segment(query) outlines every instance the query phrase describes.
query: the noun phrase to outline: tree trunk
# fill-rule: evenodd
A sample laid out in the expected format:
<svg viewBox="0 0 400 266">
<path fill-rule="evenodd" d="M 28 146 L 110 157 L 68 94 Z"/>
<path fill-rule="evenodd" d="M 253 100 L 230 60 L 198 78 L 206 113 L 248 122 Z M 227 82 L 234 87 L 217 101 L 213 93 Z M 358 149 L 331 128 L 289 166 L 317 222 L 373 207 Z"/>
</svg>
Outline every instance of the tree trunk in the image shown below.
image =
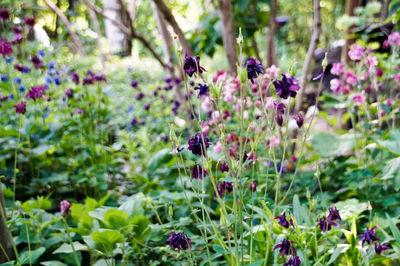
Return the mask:
<svg viewBox="0 0 400 266">
<path fill-rule="evenodd" d="M 104 56 L 102 47 L 101 40 L 102 35 L 99 23 L 97 19 L 97 16 L 95 11 L 88 6 L 87 2 L 91 0 L 84 0 L 85 4 L 88 8 L 89 15 L 94 28 L 97 36 L 96 39 L 96 41 L 98 52 L 100 63 L 102 67 L 102 70 L 104 73 L 105 69 L 105 56 Z"/>
<path fill-rule="evenodd" d="M 317 46 L 319 40 L 319 36 L 321 33 L 321 19 L 320 4 L 320 0 L 314 0 L 314 15 L 313 30 L 311 39 L 309 47 L 307 53 L 306 58 L 303 65 L 302 72 L 300 80 L 300 89 L 296 98 L 295 113 L 299 112 L 303 101 L 303 97 L 307 81 L 307 76 L 314 54 L 314 52 Z"/>
<path fill-rule="evenodd" d="M 347 30 L 345 40 L 345 44 L 343 47 L 342 51 L 342 55 L 341 57 L 344 63 L 348 63 L 350 60 L 350 58 L 348 56 L 349 47 L 355 42 L 354 38 L 348 38 L 347 35 L 351 34 L 351 32 L 354 27 L 351 27 Z M 345 14 L 346 14 L 349 16 L 354 16 L 354 11 L 357 6 L 358 6 L 359 0 L 346 0 Z"/>
<path fill-rule="evenodd" d="M 272 0 L 272 8 L 270 13 L 269 24 L 269 28 L 267 32 L 268 36 L 267 37 L 267 67 L 269 67 L 273 65 L 277 65 L 275 38 L 276 28 L 276 23 L 275 21 L 277 13 L 278 5 L 277 0 Z"/>
<path fill-rule="evenodd" d="M 123 56 L 130 55 L 132 46 L 131 42 L 130 37 L 117 26 L 113 21 L 108 18 L 111 18 L 117 21 L 123 25 L 125 25 L 122 14 L 122 8 L 118 0 L 103 0 L 103 8 L 105 16 L 105 22 L 104 20 L 106 36 L 109 45 L 109 49 L 111 53 L 116 54 Z"/>
<path fill-rule="evenodd" d="M 172 40 L 169 32 L 164 21 L 163 15 L 162 15 L 154 1 L 151 2 L 155 17 L 157 24 L 158 29 L 162 38 L 163 44 L 163 48 L 165 56 L 168 74 L 169 76 L 173 77 L 174 75 L 173 57 L 171 49 L 172 45 Z"/>
<path fill-rule="evenodd" d="M 176 21 L 170 9 L 165 4 L 162 0 L 154 0 L 154 2 L 157 6 L 160 11 L 163 15 L 165 19 L 172 27 L 175 33 L 178 37 L 182 47 L 185 53 L 186 51 L 191 55 L 193 55 L 193 52 L 188 41 L 187 40 L 184 35 L 183 32 Z"/>
<path fill-rule="evenodd" d="M 233 13 L 232 2 L 231 0 L 219 0 L 221 13 L 223 43 L 228 61 L 229 69 L 232 74 L 236 74 L 237 55 L 236 48 L 236 43 L 234 25 Z"/>
<path fill-rule="evenodd" d="M 13 246 L 7 227 L 5 220 L 7 216 L 6 213 L 4 198 L 2 187 L 0 182 L 0 236 L 0 263 L 4 263 L 10 260 L 14 260 L 14 253 Z M 8 254 L 4 254 L 4 250 L 6 253 Z"/>
</svg>

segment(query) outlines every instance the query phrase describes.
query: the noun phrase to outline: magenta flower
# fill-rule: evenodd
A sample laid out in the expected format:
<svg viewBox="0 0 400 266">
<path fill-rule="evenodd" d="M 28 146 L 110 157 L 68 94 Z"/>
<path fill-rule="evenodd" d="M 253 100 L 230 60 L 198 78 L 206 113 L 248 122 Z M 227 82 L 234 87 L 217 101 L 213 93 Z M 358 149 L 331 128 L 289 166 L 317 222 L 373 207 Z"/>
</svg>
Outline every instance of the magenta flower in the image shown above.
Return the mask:
<svg viewBox="0 0 400 266">
<path fill-rule="evenodd" d="M 73 72 L 69 75 L 71 76 L 71 80 L 77 85 L 78 85 L 80 81 L 79 76 L 77 72 Z"/>
<path fill-rule="evenodd" d="M 35 18 L 31 17 L 26 17 L 24 20 L 25 26 L 26 24 L 29 28 L 33 28 L 33 25 L 34 27 L 36 20 L 35 22 Z"/>
<path fill-rule="evenodd" d="M 35 55 L 33 55 L 30 59 L 30 60 L 36 69 L 37 68 L 43 68 L 43 63 L 39 56 Z"/>
<path fill-rule="evenodd" d="M 388 98 L 383 102 L 390 107 L 392 107 L 394 103 L 394 101 L 389 98 Z"/>
<path fill-rule="evenodd" d="M 0 10 L 0 20 L 5 21 L 9 20 L 10 18 L 10 14 L 9 9 L 8 11 L 5 7 L 4 9 Z"/>
<path fill-rule="evenodd" d="M 65 93 L 66 97 L 70 99 L 73 98 L 74 94 L 75 93 L 71 90 L 73 89 L 69 89 L 65 90 Z"/>
<path fill-rule="evenodd" d="M 78 114 L 83 114 L 83 110 L 81 109 L 77 109 L 76 112 Z"/>
<path fill-rule="evenodd" d="M 221 197 L 226 193 L 231 193 L 233 190 L 233 184 L 230 182 L 221 182 L 223 183 L 219 183 L 217 186 L 218 195 Z"/>
<path fill-rule="evenodd" d="M 47 89 L 46 88 L 43 84 L 42 86 L 32 87 L 31 86 L 31 90 L 29 90 L 25 97 L 26 99 L 30 98 L 35 101 L 37 101 L 35 100 L 43 97 L 43 96 L 42 92 Z"/>
<path fill-rule="evenodd" d="M 365 96 L 362 94 L 360 93 L 358 93 L 352 97 L 353 102 L 357 105 L 361 105 L 363 104 L 365 100 Z"/>
<path fill-rule="evenodd" d="M 276 105 L 275 120 L 278 125 L 281 126 L 283 125 L 283 117 L 284 111 L 286 107 L 285 104 L 281 103 L 280 103 Z"/>
<path fill-rule="evenodd" d="M 133 88 L 137 88 L 138 86 L 138 82 L 135 80 L 134 79 L 131 83 L 131 85 Z"/>
<path fill-rule="evenodd" d="M 341 63 L 334 63 L 333 62 L 332 67 L 330 72 L 334 75 L 338 75 L 338 76 L 342 74 L 343 72 L 343 64 Z"/>
<path fill-rule="evenodd" d="M 362 47 L 356 44 L 354 44 L 352 48 L 348 53 L 348 55 L 352 61 L 356 61 L 356 62 L 360 61 L 363 56 L 365 52 L 365 49 Z"/>
<path fill-rule="evenodd" d="M 21 34 L 22 32 L 22 27 L 17 25 L 13 26 L 13 29 L 12 29 L 15 34 Z"/>
<path fill-rule="evenodd" d="M 395 45 L 400 46 L 400 33 L 398 32 L 395 32 L 391 33 L 388 37 L 388 43 L 391 45 Z"/>
<path fill-rule="evenodd" d="M 208 88 L 207 84 L 197 84 L 199 85 L 195 87 L 194 90 L 199 90 L 198 97 L 201 98 L 208 95 L 209 93 L 209 86 Z"/>
<path fill-rule="evenodd" d="M 26 102 L 22 101 L 13 106 L 15 108 L 15 112 L 18 114 L 25 114 L 26 112 Z"/>
<path fill-rule="evenodd" d="M 16 34 L 15 34 L 13 39 L 12 42 L 14 44 L 18 44 L 22 43 L 23 39 L 23 38 L 22 34 L 18 34 L 20 33 Z"/>
<path fill-rule="evenodd" d="M 257 182 L 256 181 L 252 181 L 250 184 L 250 189 L 252 192 L 256 192 L 257 190 Z"/>
<path fill-rule="evenodd" d="M 64 200 L 60 202 L 60 212 L 61 216 L 65 217 L 64 218 L 68 217 L 70 210 L 71 204 L 66 200 Z"/>
<path fill-rule="evenodd" d="M 346 81 L 346 83 L 351 84 L 349 85 L 355 86 L 357 83 L 358 78 L 352 71 L 348 70 L 344 72 L 344 77 Z"/>
<path fill-rule="evenodd" d="M 5 39 L 3 38 L 1 38 L 0 41 L 0 53 L 3 57 L 4 58 L 11 55 L 13 53 L 12 44 Z"/>
<path fill-rule="evenodd" d="M 339 224 L 335 222 L 331 221 L 329 221 L 326 217 L 322 217 L 320 218 L 319 219 L 319 223 L 318 221 L 317 228 L 318 226 L 320 227 L 322 232 L 324 233 L 331 230 L 332 226 L 339 226 Z"/>
<path fill-rule="evenodd" d="M 184 233 L 173 233 L 171 234 L 170 234 L 168 239 L 167 240 L 168 245 L 173 249 L 178 249 L 178 252 L 182 251 L 180 250 L 185 250 L 192 247 L 190 243 L 191 241 L 191 239 L 187 237 Z"/>
<path fill-rule="evenodd" d="M 222 173 L 227 172 L 229 171 L 229 167 L 227 163 L 224 161 L 223 161 L 219 163 L 220 165 L 220 169 Z"/>
<path fill-rule="evenodd" d="M 394 80 L 399 83 L 400 83 L 400 73 L 398 73 L 394 76 Z"/>
<path fill-rule="evenodd" d="M 297 255 L 296 249 L 294 248 L 292 244 L 296 242 L 292 241 L 291 241 L 287 238 L 286 238 L 282 240 L 281 244 L 276 245 L 274 248 L 274 250 L 280 248 L 280 254 L 282 258 L 285 255 L 293 255 L 293 254 Z"/>
</svg>

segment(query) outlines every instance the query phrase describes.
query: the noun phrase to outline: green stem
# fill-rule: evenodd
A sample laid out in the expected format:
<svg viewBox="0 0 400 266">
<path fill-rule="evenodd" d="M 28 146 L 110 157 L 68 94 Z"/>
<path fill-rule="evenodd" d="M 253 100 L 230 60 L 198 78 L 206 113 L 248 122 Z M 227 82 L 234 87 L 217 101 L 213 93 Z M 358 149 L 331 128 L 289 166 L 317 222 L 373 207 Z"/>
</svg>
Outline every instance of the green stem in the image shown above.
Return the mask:
<svg viewBox="0 0 400 266">
<path fill-rule="evenodd" d="M 71 236 L 70 237 L 69 227 L 65 219 L 66 218 L 62 218 L 64 224 L 68 237 L 70 243 L 74 256 L 75 261 L 78 266 L 81 266 L 81 264 L 78 258 L 78 256 L 74 246 L 73 243 Z"/>
</svg>

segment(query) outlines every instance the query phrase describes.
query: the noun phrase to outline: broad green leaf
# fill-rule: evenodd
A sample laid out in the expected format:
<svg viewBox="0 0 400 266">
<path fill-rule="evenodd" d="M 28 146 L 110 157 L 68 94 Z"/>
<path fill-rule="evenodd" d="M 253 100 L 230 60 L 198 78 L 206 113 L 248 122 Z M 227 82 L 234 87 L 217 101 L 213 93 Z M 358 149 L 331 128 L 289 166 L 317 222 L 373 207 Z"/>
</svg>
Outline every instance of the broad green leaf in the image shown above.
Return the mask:
<svg viewBox="0 0 400 266">
<path fill-rule="evenodd" d="M 171 150 L 172 149 L 167 148 L 159 151 L 152 157 L 148 163 L 148 166 L 149 170 L 153 171 L 155 170 L 161 165 L 171 160 L 172 159 L 172 155 L 170 154 Z"/>
<path fill-rule="evenodd" d="M 115 230 L 105 229 L 99 229 L 92 233 L 92 238 L 95 242 L 100 243 L 114 245 L 117 243 L 122 243 L 124 238 L 122 234 Z"/>
<path fill-rule="evenodd" d="M 42 265 L 47 266 L 66 266 L 68 265 L 61 262 L 57 261 L 52 260 L 54 261 L 49 261 L 41 262 Z"/>
<path fill-rule="evenodd" d="M 394 184 L 394 188 L 397 192 L 400 188 L 400 157 L 397 157 L 386 162 L 385 168 L 384 168 L 382 172 L 383 176 L 382 175 L 381 179 L 384 180 L 390 179 L 394 177 L 393 184 Z"/>
<path fill-rule="evenodd" d="M 389 221 L 389 226 L 393 235 L 393 236 L 397 242 L 398 243 L 400 243 L 400 232 L 396 225 L 393 222 L 391 218 L 388 213 L 385 213 L 387 218 L 388 223 Z"/>
<path fill-rule="evenodd" d="M 313 136 L 312 139 L 313 146 L 316 151 L 320 156 L 325 157 L 329 157 L 343 155 L 351 152 L 354 146 L 354 135 L 352 134 L 339 135 L 326 133 L 318 133 Z"/>
<path fill-rule="evenodd" d="M 128 223 L 128 215 L 126 212 L 116 209 L 111 209 L 107 211 L 104 216 L 104 221 L 107 226 L 107 227 L 111 228 L 116 229 L 126 226 Z"/>
<path fill-rule="evenodd" d="M 73 253 L 73 251 L 72 246 L 68 243 L 63 243 L 60 247 L 53 252 L 53 254 L 64 253 Z M 75 241 L 74 243 L 73 241 L 74 249 L 77 251 L 84 251 L 88 250 L 88 247 L 85 245 L 84 245 L 77 241 Z"/>
<path fill-rule="evenodd" d="M 30 250 L 27 250 L 20 254 L 19 258 L 22 265 L 25 264 L 31 264 L 29 263 L 35 264 L 39 258 L 46 250 L 46 248 L 42 247 L 39 248 L 34 250 L 31 250 L 30 254 L 29 251 Z"/>
<path fill-rule="evenodd" d="M 47 152 L 47 151 L 53 147 L 53 145 L 44 144 L 42 145 L 41 145 L 33 149 L 32 152 L 33 154 L 38 156 L 42 155 Z"/>
</svg>

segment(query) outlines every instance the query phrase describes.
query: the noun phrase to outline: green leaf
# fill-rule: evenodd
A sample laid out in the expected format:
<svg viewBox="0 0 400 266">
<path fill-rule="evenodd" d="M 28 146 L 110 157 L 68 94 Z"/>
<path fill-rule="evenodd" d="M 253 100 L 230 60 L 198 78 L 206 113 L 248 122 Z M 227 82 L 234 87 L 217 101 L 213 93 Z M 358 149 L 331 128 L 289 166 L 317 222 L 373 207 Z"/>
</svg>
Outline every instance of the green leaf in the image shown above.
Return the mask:
<svg viewBox="0 0 400 266">
<path fill-rule="evenodd" d="M 296 220 L 298 224 L 300 224 L 302 223 L 301 214 L 300 207 L 301 209 L 299 198 L 297 194 L 293 196 L 293 213 L 294 217 Z"/>
<path fill-rule="evenodd" d="M 393 222 L 391 218 L 388 213 L 385 213 L 389 224 L 389 226 L 394 237 L 398 244 L 399 242 L 400 244 L 400 232 L 396 225 Z"/>
<path fill-rule="evenodd" d="M 312 139 L 313 146 L 317 153 L 323 157 L 329 157 L 342 155 L 351 152 L 354 146 L 354 135 L 352 134 L 339 135 L 326 133 L 318 133 L 313 136 Z"/>
<path fill-rule="evenodd" d="M 58 261 L 44 261 L 46 262 L 41 262 L 42 265 L 47 266 L 66 266 L 68 265 Z"/>
<path fill-rule="evenodd" d="M 95 242 L 100 243 L 114 245 L 117 243 L 122 243 L 124 238 L 122 234 L 115 230 L 105 229 L 99 229 L 92 233 L 92 238 Z"/>
<path fill-rule="evenodd" d="M 53 254 L 64 253 L 73 253 L 73 250 L 71 245 L 66 243 L 63 243 L 60 247 L 53 252 Z M 79 243 L 81 242 L 76 241 L 74 242 L 73 243 L 74 247 L 76 251 L 84 251 L 88 250 L 88 247 L 86 245 Z"/>
<path fill-rule="evenodd" d="M 41 145 L 33 149 L 32 148 L 32 153 L 35 155 L 39 156 L 44 154 L 45 153 L 50 149 L 53 148 L 53 145 L 52 145 L 45 144 Z"/>
<path fill-rule="evenodd" d="M 330 259 L 327 264 L 329 265 L 330 264 L 336 261 L 336 260 L 345 248 L 346 247 L 337 247 L 334 251 Z"/>
<path fill-rule="evenodd" d="M 380 179 L 385 180 L 390 179 L 394 177 L 394 183 L 393 181 L 395 191 L 398 191 L 400 188 L 400 157 L 397 157 L 386 162 L 385 168 L 382 170 L 383 175 Z"/>
<path fill-rule="evenodd" d="M 152 157 L 148 163 L 148 166 L 149 170 L 153 171 L 155 170 L 161 165 L 171 160 L 172 159 L 172 155 L 170 154 L 171 150 L 172 149 L 167 148 L 159 151 Z"/>
<path fill-rule="evenodd" d="M 107 211 L 104 216 L 104 221 L 107 226 L 107 227 L 115 229 L 126 226 L 128 223 L 128 215 L 126 212 L 119 210 L 115 209 L 111 209 Z"/>
<path fill-rule="evenodd" d="M 376 140 L 378 145 L 392 153 L 393 153 L 400 156 L 400 131 L 396 129 L 397 130 L 392 130 L 389 135 L 388 139 L 382 140 L 380 139 Z"/>
<path fill-rule="evenodd" d="M 32 211 L 34 209 L 38 209 L 47 210 L 51 208 L 51 201 L 46 198 L 42 197 L 43 196 L 38 196 L 36 200 L 32 199 L 31 199 L 27 201 L 22 204 L 22 208 L 28 212 Z"/>
<path fill-rule="evenodd" d="M 35 264 L 39 258 L 46 250 L 46 248 L 42 247 L 39 248 L 31 251 L 29 255 L 29 250 L 27 250 L 20 254 L 19 258 L 20 260 L 21 265 L 24 264 L 30 264 L 30 262 L 33 264 Z"/>
</svg>

